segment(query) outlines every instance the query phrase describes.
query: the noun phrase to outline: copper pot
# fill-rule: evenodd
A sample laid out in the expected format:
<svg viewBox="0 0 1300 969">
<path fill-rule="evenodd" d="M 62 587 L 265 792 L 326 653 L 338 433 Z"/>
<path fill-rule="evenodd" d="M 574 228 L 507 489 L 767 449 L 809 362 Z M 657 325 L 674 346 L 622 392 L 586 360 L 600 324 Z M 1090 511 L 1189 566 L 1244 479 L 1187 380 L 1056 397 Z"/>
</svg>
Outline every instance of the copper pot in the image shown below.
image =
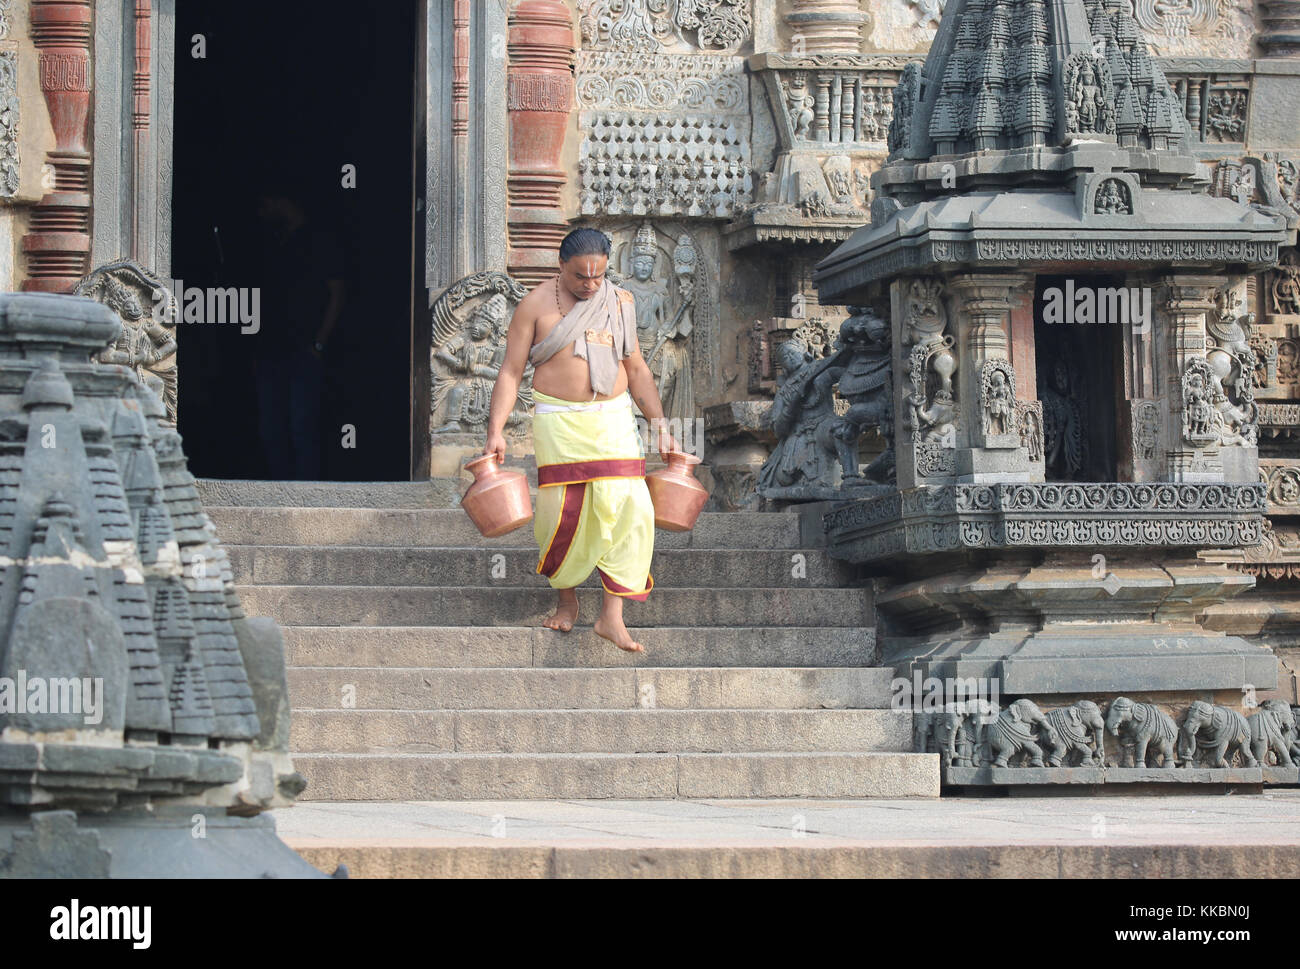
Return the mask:
<svg viewBox="0 0 1300 969">
<path fill-rule="evenodd" d="M 466 491 L 460 503 L 482 535 L 489 538 L 501 536 L 519 528 L 532 519 L 532 508 L 527 477 L 520 472 L 502 469 L 498 464 L 495 453 L 487 453 L 466 463 L 465 468 L 475 475 L 475 480 Z"/>
<path fill-rule="evenodd" d="M 700 457 L 683 452 L 670 450 L 667 455 L 667 467 L 646 474 L 646 481 L 655 511 L 655 526 L 670 531 L 690 531 L 693 527 L 710 494 L 693 475 L 692 467 L 702 461 Z"/>
</svg>

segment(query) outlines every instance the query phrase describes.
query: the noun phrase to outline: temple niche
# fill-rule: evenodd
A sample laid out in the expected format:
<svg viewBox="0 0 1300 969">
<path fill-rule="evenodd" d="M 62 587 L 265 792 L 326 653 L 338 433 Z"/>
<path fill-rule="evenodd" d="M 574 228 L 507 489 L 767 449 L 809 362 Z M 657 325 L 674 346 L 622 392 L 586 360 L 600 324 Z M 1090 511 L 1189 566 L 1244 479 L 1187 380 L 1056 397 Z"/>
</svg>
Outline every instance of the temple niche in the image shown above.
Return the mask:
<svg viewBox="0 0 1300 969">
<path fill-rule="evenodd" d="M 943 753 L 944 783 L 963 786 L 1150 782 L 1297 782 L 1292 761 L 1244 749 L 1207 757 L 1229 722 L 1262 715 L 1249 698 L 1278 687 L 1277 658 L 1260 644 L 1237 637 L 1233 600 L 1256 583 L 1235 566 L 1269 534 L 1264 515 L 1282 501 L 1300 502 L 1300 484 L 1267 455 L 1264 392 L 1274 393 L 1289 330 L 1261 310 L 1261 300 L 1290 308 L 1287 248 L 1294 245 L 1296 224 L 1279 159 L 1228 159 L 1219 178 L 1199 159 L 1207 141 L 1199 88 L 1170 78 L 1148 53 L 1141 17 L 1104 0 L 949 0 L 925 63 L 906 70 L 896 90 L 888 158 L 871 180 L 872 220 L 816 265 L 820 301 L 883 307 L 891 326 L 895 481 L 879 494 L 852 495 L 806 509 L 824 527 L 830 552 L 873 573 L 882 656 L 900 673 L 999 684 L 994 708 L 973 706 L 919 720 L 918 743 Z M 1167 747 L 1148 749 L 1150 724 L 1166 724 Z"/>
</svg>

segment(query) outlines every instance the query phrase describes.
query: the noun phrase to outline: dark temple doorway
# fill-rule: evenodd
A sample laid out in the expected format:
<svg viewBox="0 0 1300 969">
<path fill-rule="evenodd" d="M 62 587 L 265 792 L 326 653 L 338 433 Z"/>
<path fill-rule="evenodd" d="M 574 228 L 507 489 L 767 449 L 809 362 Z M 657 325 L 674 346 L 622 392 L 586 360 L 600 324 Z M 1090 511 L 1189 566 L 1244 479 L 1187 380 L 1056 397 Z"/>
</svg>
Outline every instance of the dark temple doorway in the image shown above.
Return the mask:
<svg viewBox="0 0 1300 969">
<path fill-rule="evenodd" d="M 1117 482 L 1117 404 L 1122 385 L 1122 352 L 1125 309 L 1117 309 L 1117 292 L 1124 283 L 1123 277 L 1100 275 L 1039 275 L 1035 283 L 1034 330 L 1038 396 L 1043 406 L 1045 477 L 1046 481 Z"/>
<path fill-rule="evenodd" d="M 411 476 L 413 348 L 416 278 L 423 296 L 423 246 L 417 244 L 416 193 L 417 144 L 424 140 L 415 115 L 423 91 L 416 46 L 424 25 L 417 0 L 355 5 L 339 12 L 307 0 L 182 0 L 177 4 L 173 162 L 173 278 L 184 285 L 178 329 L 179 424 L 193 474 L 204 477 L 345 480 L 407 480 Z"/>
</svg>

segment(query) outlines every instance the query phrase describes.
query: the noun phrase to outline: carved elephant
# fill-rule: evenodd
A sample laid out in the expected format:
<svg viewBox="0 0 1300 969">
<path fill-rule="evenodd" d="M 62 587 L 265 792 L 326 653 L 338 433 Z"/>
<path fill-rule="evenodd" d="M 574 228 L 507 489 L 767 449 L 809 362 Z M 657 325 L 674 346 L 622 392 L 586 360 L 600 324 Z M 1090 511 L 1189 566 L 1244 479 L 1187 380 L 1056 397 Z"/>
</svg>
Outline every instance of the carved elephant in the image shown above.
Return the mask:
<svg viewBox="0 0 1300 969">
<path fill-rule="evenodd" d="M 1175 745 L 1178 735 L 1177 727 L 1171 718 L 1152 704 L 1138 703 L 1127 697 L 1117 697 L 1110 705 L 1105 723 L 1107 732 L 1119 739 L 1121 745 L 1133 747 L 1133 767 L 1158 766 L 1162 768 L 1175 768 Z M 1149 755 L 1159 756 L 1161 762 L 1157 765 L 1148 763 Z M 1119 766 L 1124 766 L 1121 754 Z"/>
<path fill-rule="evenodd" d="M 949 710 L 930 712 L 928 728 L 929 732 L 928 751 L 940 753 L 941 763 L 947 766 L 971 766 L 959 762 L 957 741 L 964 718 L 962 714 Z"/>
<path fill-rule="evenodd" d="M 1105 761 L 1104 736 L 1106 726 L 1098 706 L 1091 701 L 1081 700 L 1068 707 L 1049 710 L 1046 715 L 1060 740 L 1050 753 L 1048 761 L 1051 766 L 1067 765 L 1072 755 L 1077 752 L 1080 756 L 1078 766 L 1103 766 Z"/>
<path fill-rule="evenodd" d="M 1021 699 L 1015 701 L 999 714 L 996 720 L 987 726 L 986 739 L 994 767 L 1009 767 L 1009 758 L 1023 752 L 1029 758 L 1028 766 L 1037 767 L 1044 766 L 1042 743 L 1054 748 L 1059 742 L 1053 727 L 1046 717 L 1031 700 Z"/>
<path fill-rule="evenodd" d="M 1284 701 L 1272 699 L 1263 701 L 1259 710 L 1247 718 L 1250 735 L 1251 752 L 1261 766 L 1268 765 L 1267 757 L 1270 750 L 1276 755 L 1277 766 L 1290 767 L 1295 766 L 1291 753 L 1296 741 L 1296 723 L 1290 705 Z"/>
<path fill-rule="evenodd" d="M 1234 710 L 1197 700 L 1191 704 L 1182 726 L 1185 766 L 1192 766 L 1197 747 L 1206 752 L 1211 767 L 1225 768 L 1230 766 L 1228 760 L 1240 750 L 1245 766 L 1256 767 L 1258 762 L 1250 750 L 1251 733 L 1244 716 Z"/>
</svg>

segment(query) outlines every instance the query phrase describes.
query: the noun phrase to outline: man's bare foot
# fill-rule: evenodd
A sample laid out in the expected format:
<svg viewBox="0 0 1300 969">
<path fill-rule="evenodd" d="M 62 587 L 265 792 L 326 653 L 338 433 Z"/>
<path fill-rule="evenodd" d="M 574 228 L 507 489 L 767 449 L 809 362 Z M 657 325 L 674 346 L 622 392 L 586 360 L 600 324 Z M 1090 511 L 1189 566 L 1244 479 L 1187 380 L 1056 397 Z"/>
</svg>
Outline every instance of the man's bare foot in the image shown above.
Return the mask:
<svg viewBox="0 0 1300 969">
<path fill-rule="evenodd" d="M 594 623 L 593 628 L 597 635 L 613 643 L 621 649 L 630 652 L 644 652 L 644 646 L 634 640 L 620 619 L 616 624 L 602 615 Z"/>
<path fill-rule="evenodd" d="M 555 612 L 550 616 L 543 620 L 543 625 L 554 630 L 566 632 L 571 631 L 576 620 L 579 610 L 579 603 L 574 589 L 559 590 L 559 600 Z"/>
</svg>

